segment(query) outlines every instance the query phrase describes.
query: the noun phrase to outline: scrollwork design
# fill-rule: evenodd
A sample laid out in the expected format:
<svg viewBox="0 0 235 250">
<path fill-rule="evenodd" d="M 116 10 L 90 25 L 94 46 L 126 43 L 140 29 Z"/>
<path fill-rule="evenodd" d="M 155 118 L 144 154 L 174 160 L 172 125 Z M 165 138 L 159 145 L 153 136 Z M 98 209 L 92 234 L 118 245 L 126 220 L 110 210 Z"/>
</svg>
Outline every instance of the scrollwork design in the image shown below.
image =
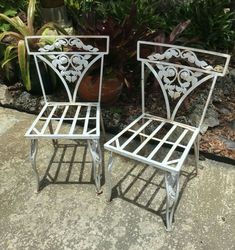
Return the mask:
<svg viewBox="0 0 235 250">
<path fill-rule="evenodd" d="M 61 76 L 65 78 L 68 82 L 75 82 L 81 75 L 83 70 L 88 66 L 91 55 L 74 55 L 70 56 L 65 54 L 61 54 L 57 55 L 48 55 L 49 59 L 50 59 L 52 64 L 56 69 L 60 71 Z"/>
<path fill-rule="evenodd" d="M 39 49 L 40 52 L 49 52 L 57 50 L 61 50 L 63 47 L 72 46 L 70 47 L 75 47 L 79 49 L 81 49 L 85 51 L 92 52 L 98 52 L 99 50 L 99 49 L 94 47 L 90 45 L 85 45 L 80 39 L 72 37 L 73 38 L 69 38 L 63 37 L 65 38 L 58 38 L 51 44 L 46 44 L 44 47 L 40 48 Z"/>
<path fill-rule="evenodd" d="M 156 65 L 159 70 L 158 75 L 162 81 L 166 90 L 171 98 L 175 99 L 179 98 L 182 94 L 185 94 L 190 86 L 197 84 L 198 80 L 198 78 L 203 74 L 200 72 L 194 72 L 188 69 L 182 69 L 178 71 L 177 67 L 172 66 L 168 66 Z"/>
<path fill-rule="evenodd" d="M 190 63 L 194 64 L 199 67 L 206 70 L 212 70 L 213 68 L 210 64 L 209 66 L 207 62 L 203 60 L 199 60 L 196 54 L 193 52 L 189 50 L 182 50 L 173 48 L 169 48 L 163 53 L 159 53 L 153 54 L 147 57 L 149 60 L 154 61 L 160 61 L 166 59 L 168 60 L 174 57 L 177 58 L 185 59 Z"/>
</svg>

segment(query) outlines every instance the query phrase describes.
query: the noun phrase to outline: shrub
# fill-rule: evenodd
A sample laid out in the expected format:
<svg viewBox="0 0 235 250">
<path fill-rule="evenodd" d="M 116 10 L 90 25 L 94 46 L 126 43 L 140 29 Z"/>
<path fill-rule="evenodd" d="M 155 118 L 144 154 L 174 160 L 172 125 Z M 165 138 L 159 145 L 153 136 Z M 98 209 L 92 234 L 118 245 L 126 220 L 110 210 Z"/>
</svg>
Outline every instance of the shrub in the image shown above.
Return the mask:
<svg viewBox="0 0 235 250">
<path fill-rule="evenodd" d="M 18 1 L 12 0 L 0 0 L 0 13 L 2 13 L 6 15 L 7 16 L 12 17 L 16 15 L 17 13 L 18 12 L 26 9 L 27 3 L 29 1 L 23 0 L 16 0 Z M 10 24 L 4 21 L 5 20 L 0 20 L 0 32 L 2 32 L 10 30 Z"/>
<path fill-rule="evenodd" d="M 183 19 L 191 19 L 191 23 L 190 28 L 185 31 L 185 35 L 188 39 L 188 43 L 193 46 L 199 46 L 207 49 L 227 51 L 232 49 L 234 45 L 235 33 L 233 23 L 235 16 L 234 12 L 228 11 L 230 10 L 226 8 L 231 4 L 230 0 L 194 0 L 190 1 L 185 1 L 181 4 L 176 7 L 166 14 L 166 19 L 169 27 L 174 24 Z"/>
</svg>

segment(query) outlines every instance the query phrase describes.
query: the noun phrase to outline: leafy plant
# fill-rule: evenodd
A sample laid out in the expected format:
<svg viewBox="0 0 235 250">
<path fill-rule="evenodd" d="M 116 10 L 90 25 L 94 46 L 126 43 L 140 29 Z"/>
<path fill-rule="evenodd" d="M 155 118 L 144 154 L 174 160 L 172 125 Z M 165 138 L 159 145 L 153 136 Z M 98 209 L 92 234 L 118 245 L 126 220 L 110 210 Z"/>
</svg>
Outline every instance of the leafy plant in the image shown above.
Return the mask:
<svg viewBox="0 0 235 250">
<path fill-rule="evenodd" d="M 18 11 L 21 11 L 25 9 L 27 2 L 26 0 L 20 0 L 16 1 L 12 0 L 4 1 L 6 0 L 0 0 L 0 13 L 2 13 L 7 16 L 12 17 L 16 15 Z M 5 20 L 0 20 L 0 32 L 7 31 L 10 29 L 10 24 L 6 22 L 3 21 Z"/>
<path fill-rule="evenodd" d="M 3 40 L 7 37 L 10 41 L 5 49 L 4 58 L 2 63 L 2 67 L 6 67 L 9 63 L 18 58 L 19 65 L 22 79 L 25 87 L 27 91 L 31 91 L 30 67 L 30 59 L 26 52 L 26 48 L 24 38 L 26 37 L 24 36 L 39 35 L 48 28 L 57 30 L 65 34 L 65 31 L 55 24 L 51 23 L 46 24 L 37 30 L 34 26 L 34 20 L 36 8 L 36 0 L 29 0 L 27 12 L 27 21 L 28 22 L 24 23 L 19 16 L 16 16 L 11 18 L 6 15 L 2 13 L 0 15 L 0 19 L 2 19 L 6 22 L 12 27 L 12 31 L 5 31 L 0 34 L 0 41 L 5 41 Z"/>
<path fill-rule="evenodd" d="M 227 8 L 231 2 L 230 0 L 194 0 L 192 1 L 186 1 L 171 11 L 166 18 L 168 21 L 168 25 L 169 27 L 179 20 L 190 18 L 192 24 L 190 28 L 185 32 L 185 36 L 188 37 L 189 42 L 192 38 L 194 43 L 190 42 L 194 46 L 199 46 L 207 49 L 220 50 L 228 50 L 232 49 L 234 44 L 235 34 L 234 28 L 232 25 L 234 21 L 235 17 L 235 13 L 230 11 Z"/>
<path fill-rule="evenodd" d="M 128 16 L 131 11 L 131 10 L 133 3 L 136 5 L 136 10 L 135 25 L 136 27 L 144 25 L 150 29 L 155 29 L 156 25 L 163 26 L 165 22 L 164 22 L 163 18 L 161 18 L 157 12 L 159 5 L 159 1 L 153 0 L 135 0 L 137 1 L 129 0 L 121 0 L 117 1 L 111 0 L 113 1 L 108 1 L 97 3 L 96 12 L 98 16 L 104 19 L 106 19 L 109 17 L 113 17 L 118 23 L 122 23 L 124 19 Z"/>
<path fill-rule="evenodd" d="M 12 10 L 10 9 L 19 10 L 24 10 L 26 8 L 28 1 L 26 0 L 20 0 L 14 1 L 16 0 L 0 0 L 0 11 L 3 12 L 7 10 Z"/>
<path fill-rule="evenodd" d="M 136 48 L 138 40 L 165 41 L 163 42 L 173 43 L 184 30 L 189 25 L 190 21 L 182 22 L 172 29 L 169 35 L 159 29 L 157 23 L 155 30 L 151 29 L 145 24 L 138 24 L 137 20 L 138 12 L 138 7 L 136 3 L 132 3 L 129 14 L 125 16 L 122 22 L 117 21 L 115 17 L 110 16 L 103 20 L 98 19 L 96 13 L 89 13 L 85 15 L 80 20 L 78 32 L 83 34 L 104 35 L 110 35 L 110 49 L 108 57 L 105 61 L 106 65 L 105 64 L 106 75 L 114 75 L 129 87 L 136 81 L 136 74 L 133 73 L 139 70 L 135 70 L 138 64 L 136 60 Z"/>
</svg>

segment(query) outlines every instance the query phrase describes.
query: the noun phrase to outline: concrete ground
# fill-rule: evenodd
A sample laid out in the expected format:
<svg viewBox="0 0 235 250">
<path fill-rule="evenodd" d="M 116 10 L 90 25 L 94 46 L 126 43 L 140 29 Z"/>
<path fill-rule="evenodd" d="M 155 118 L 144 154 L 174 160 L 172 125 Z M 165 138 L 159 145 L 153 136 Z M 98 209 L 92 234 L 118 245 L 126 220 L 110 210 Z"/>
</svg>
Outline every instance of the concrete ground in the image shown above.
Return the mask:
<svg viewBox="0 0 235 250">
<path fill-rule="evenodd" d="M 57 250 L 62 249 L 96 249 L 105 250 L 120 249 L 124 250 L 157 249 L 171 249 L 190 250 L 194 249 L 221 250 L 235 249 L 235 187 L 235 167 L 233 166 L 209 160 L 201 161 L 199 174 L 196 178 L 194 174 L 193 158 L 189 159 L 182 172 L 180 200 L 176 210 L 173 232 L 166 232 L 163 220 L 165 191 L 162 173 L 123 158 L 117 157 L 113 168 L 114 196 L 112 203 L 107 203 L 105 198 L 106 186 L 103 178 L 103 187 L 104 193 L 99 196 L 96 195 L 91 175 L 91 161 L 86 145 L 63 145 L 55 152 L 50 141 L 44 140 L 39 143 L 39 151 L 37 161 L 41 178 L 45 177 L 40 194 L 34 193 L 35 181 L 28 156 L 29 150 L 29 141 L 24 138 L 24 133 L 33 120 L 35 116 L 8 109 L 0 108 L 0 220 L 0 250 L 12 249 L 16 250 L 39 249 Z M 108 155 L 105 151 L 105 161 L 107 162 Z"/>
</svg>

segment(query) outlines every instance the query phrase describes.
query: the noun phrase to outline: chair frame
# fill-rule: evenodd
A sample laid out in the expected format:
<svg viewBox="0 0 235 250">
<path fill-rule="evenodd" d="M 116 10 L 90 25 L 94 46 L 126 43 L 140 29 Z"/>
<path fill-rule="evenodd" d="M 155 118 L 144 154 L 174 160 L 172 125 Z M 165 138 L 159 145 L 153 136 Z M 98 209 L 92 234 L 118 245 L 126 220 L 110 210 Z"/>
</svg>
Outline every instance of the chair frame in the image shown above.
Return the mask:
<svg viewBox="0 0 235 250">
<path fill-rule="evenodd" d="M 58 146 L 58 139 L 88 140 L 87 141 L 90 153 L 92 157 L 94 178 L 97 194 L 101 193 L 101 186 L 100 182 L 102 169 L 101 170 L 102 157 L 99 140 L 100 138 L 100 121 L 102 127 L 102 121 L 100 105 L 101 99 L 102 84 L 104 61 L 104 56 L 109 53 L 109 36 L 77 36 L 58 35 L 54 36 L 26 36 L 25 41 L 28 55 L 33 56 L 38 74 L 44 100 L 44 105 L 41 110 L 41 111 L 25 135 L 27 138 L 31 139 L 30 154 L 30 158 L 36 181 L 36 192 L 39 192 L 40 188 L 40 181 L 39 174 L 36 167 L 36 158 L 38 150 L 38 139 L 52 139 L 54 147 Z M 51 102 L 47 100 L 47 98 L 41 73 L 38 60 L 42 61 L 54 71 L 60 79 L 64 86 L 68 96 L 68 102 Z M 93 64 L 100 60 L 100 81 L 98 98 L 96 102 L 84 102 L 76 101 L 79 86 L 84 76 Z M 44 39 L 55 39 L 53 43 L 47 44 L 35 51 L 30 48 L 29 43 L 34 39 Z M 97 48 L 83 43 L 82 39 L 87 39 L 96 40 L 100 39 L 105 41 L 105 50 L 101 51 Z M 69 133 L 60 134 L 59 132 L 64 121 L 69 120 L 72 122 Z M 84 124 L 83 133 L 75 133 L 76 122 L 79 120 L 83 120 Z M 66 114 L 70 106 L 76 106 L 76 111 L 74 117 L 66 118 Z M 56 109 L 61 106 L 64 108 L 62 116 L 58 118 L 54 118 L 53 116 Z M 84 118 L 79 118 L 80 109 L 84 107 L 87 108 L 86 114 Z M 35 127 L 40 120 L 44 120 L 45 122 L 40 132 Z M 68 46 L 75 46 L 79 51 L 65 51 L 62 49 Z M 89 131 L 89 120 L 96 120 L 96 127 Z M 52 125 L 53 120 L 59 121 L 54 132 Z M 74 91 L 72 95 L 68 84 L 75 84 Z M 90 117 L 91 109 L 96 109 L 95 117 Z M 47 114 L 47 118 L 43 117 L 43 114 L 46 113 L 48 108 L 53 109 Z M 46 133 L 46 128 L 49 128 L 50 133 Z"/>
<path fill-rule="evenodd" d="M 179 195 L 179 183 L 180 171 L 187 157 L 192 146 L 194 146 L 196 173 L 198 172 L 199 150 L 199 139 L 200 129 L 206 114 L 213 90 L 218 76 L 224 76 L 227 72 L 230 56 L 226 54 L 179 46 L 169 44 L 157 43 L 142 41 L 138 41 L 137 46 L 137 60 L 141 62 L 141 87 L 142 109 L 142 114 L 113 138 L 104 144 L 104 148 L 111 152 L 107 166 L 107 176 L 108 186 L 107 199 L 111 202 L 112 187 L 111 174 L 114 161 L 113 153 L 116 153 L 147 165 L 155 167 L 164 171 L 165 173 L 166 199 L 166 230 L 169 231 L 172 229 L 172 223 L 175 209 Z M 202 113 L 200 122 L 198 127 L 192 126 L 174 121 L 178 110 L 186 97 L 197 87 L 210 79 L 212 80 L 210 90 Z M 146 112 L 145 103 L 145 68 L 151 71 L 159 84 L 164 97 L 167 114 L 166 118 L 159 117 Z M 176 91 L 172 93 L 172 87 L 168 77 L 172 77 L 179 80 L 179 79 L 185 71 L 189 75 L 185 82 L 190 82 L 190 76 L 197 76 L 193 73 L 202 74 L 207 74 L 202 79 L 195 81 L 188 86 L 189 84 L 185 87 L 180 84 L 178 91 L 174 85 Z M 195 53 L 202 53 L 208 55 L 213 55 L 224 59 L 225 61 L 222 72 L 219 72 L 204 61 L 200 61 Z M 145 46 L 143 45 L 166 48 L 165 52 L 154 53 L 146 57 L 141 57 L 141 46 Z M 158 140 L 158 144 L 150 154 L 146 157 L 138 155 L 139 150 L 145 146 L 152 139 Z M 151 159 L 154 155 L 165 143 L 172 147 L 162 162 Z M 140 146 L 133 152 L 129 152 L 123 149 L 133 140 L 140 135 L 141 142 Z M 153 138 L 165 123 L 173 125 L 172 127 L 161 140 Z M 168 138 L 177 126 L 185 130 L 174 143 L 167 141 Z M 162 123 L 149 135 L 145 135 L 145 129 L 148 124 L 154 120 Z M 167 60 L 173 57 L 186 60 L 188 62 L 193 62 L 195 66 L 171 63 Z M 168 161 L 178 146 L 183 148 L 183 152 L 179 160 Z M 193 133 L 186 147 L 179 143 L 188 132 Z M 127 132 L 131 132 L 132 136 L 129 137 L 126 142 L 121 145 L 118 139 Z M 179 98 L 178 102 L 172 112 L 169 103 L 169 97 L 175 99 Z M 130 129 L 135 125 L 142 119 L 149 120 L 136 130 Z M 158 66 L 159 72 L 153 68 Z M 158 74 L 161 71 L 162 76 Z"/>
</svg>

